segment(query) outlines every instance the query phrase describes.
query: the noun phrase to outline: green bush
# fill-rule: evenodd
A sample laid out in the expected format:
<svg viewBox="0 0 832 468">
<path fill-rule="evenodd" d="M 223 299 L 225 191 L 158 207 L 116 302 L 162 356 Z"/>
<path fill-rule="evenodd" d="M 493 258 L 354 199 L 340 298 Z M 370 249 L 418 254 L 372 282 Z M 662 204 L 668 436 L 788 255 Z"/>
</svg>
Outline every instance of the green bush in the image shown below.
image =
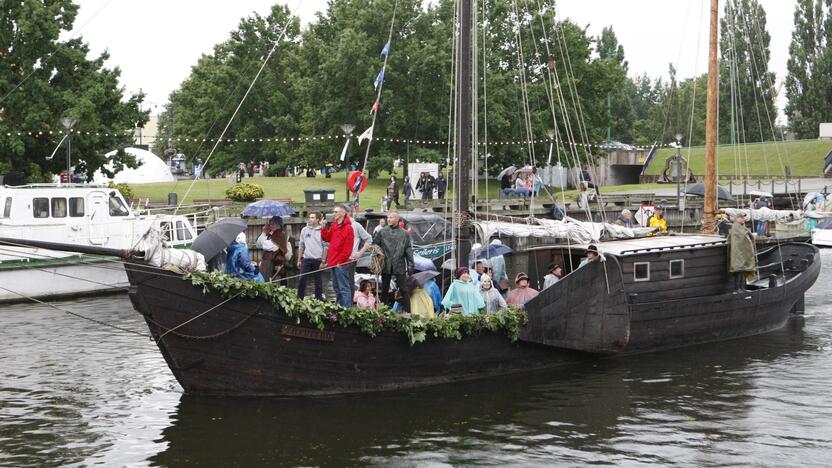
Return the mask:
<svg viewBox="0 0 832 468">
<path fill-rule="evenodd" d="M 247 202 L 255 201 L 258 198 L 262 198 L 264 195 L 264 191 L 261 186 L 253 183 L 241 182 L 226 190 L 226 197 L 232 201 Z"/>
<path fill-rule="evenodd" d="M 126 200 L 131 200 L 136 198 L 133 189 L 126 183 L 120 183 L 116 184 L 112 182 L 108 182 L 108 188 L 113 188 L 118 190 Z"/>
<path fill-rule="evenodd" d="M 280 167 L 277 165 L 270 165 L 266 171 L 265 176 L 270 177 L 282 177 L 286 175 L 286 167 Z"/>
</svg>

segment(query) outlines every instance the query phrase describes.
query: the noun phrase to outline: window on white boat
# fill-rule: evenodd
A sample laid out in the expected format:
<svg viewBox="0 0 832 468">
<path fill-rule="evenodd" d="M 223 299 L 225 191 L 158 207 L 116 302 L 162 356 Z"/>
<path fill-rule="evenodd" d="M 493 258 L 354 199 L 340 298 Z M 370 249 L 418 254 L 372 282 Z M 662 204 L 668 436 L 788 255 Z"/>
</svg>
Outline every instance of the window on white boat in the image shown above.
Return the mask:
<svg viewBox="0 0 832 468">
<path fill-rule="evenodd" d="M 82 217 L 85 215 L 84 204 L 84 198 L 80 197 L 74 197 L 69 199 L 69 213 L 70 217 Z"/>
<path fill-rule="evenodd" d="M 171 241 L 173 241 L 173 231 L 172 224 L 169 222 L 162 222 L 160 225 L 160 229 L 162 233 L 166 240 Z"/>
<path fill-rule="evenodd" d="M 670 272 L 669 277 L 670 279 L 683 278 L 684 276 L 684 262 L 683 258 L 678 260 L 671 260 L 669 263 Z"/>
<path fill-rule="evenodd" d="M 185 225 L 183 221 L 176 221 L 177 231 L 177 240 L 190 240 L 192 237 L 190 232 Z"/>
<path fill-rule="evenodd" d="M 3 215 L 4 218 L 10 218 L 10 215 L 12 203 L 12 198 L 8 196 L 5 200 Z"/>
<path fill-rule="evenodd" d="M 109 212 L 110 216 L 126 216 L 130 213 L 124 204 L 121 199 L 115 196 L 111 196 L 109 199 Z"/>
<path fill-rule="evenodd" d="M 49 198 L 33 198 L 33 214 L 35 218 L 49 218 Z"/>
<path fill-rule="evenodd" d="M 635 262 L 634 265 L 634 281 L 650 281 L 650 262 Z"/>
<path fill-rule="evenodd" d="M 66 198 L 51 198 L 51 211 L 52 217 L 57 218 L 61 218 L 66 217 L 67 213 L 67 202 Z"/>
</svg>

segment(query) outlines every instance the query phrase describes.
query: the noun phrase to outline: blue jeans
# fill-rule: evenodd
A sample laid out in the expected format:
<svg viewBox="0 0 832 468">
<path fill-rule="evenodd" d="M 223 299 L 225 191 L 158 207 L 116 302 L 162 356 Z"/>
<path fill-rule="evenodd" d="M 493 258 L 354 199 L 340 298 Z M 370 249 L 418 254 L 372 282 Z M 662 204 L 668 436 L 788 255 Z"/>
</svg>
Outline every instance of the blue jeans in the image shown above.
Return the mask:
<svg viewBox="0 0 832 468">
<path fill-rule="evenodd" d="M 301 266 L 301 274 L 298 285 L 298 295 L 301 299 L 305 297 L 307 281 L 311 275 L 314 280 L 315 294 L 315 298 L 323 301 L 325 299 L 323 291 L 322 274 L 319 269 L 321 261 L 320 259 L 309 259 L 303 258 Z"/>
<path fill-rule="evenodd" d="M 350 277 L 350 269 L 348 265 L 341 265 L 331 269 L 333 289 L 334 289 L 336 296 L 336 303 L 344 307 L 352 307 L 352 298 L 350 295 L 350 281 L 353 281 Z"/>
</svg>

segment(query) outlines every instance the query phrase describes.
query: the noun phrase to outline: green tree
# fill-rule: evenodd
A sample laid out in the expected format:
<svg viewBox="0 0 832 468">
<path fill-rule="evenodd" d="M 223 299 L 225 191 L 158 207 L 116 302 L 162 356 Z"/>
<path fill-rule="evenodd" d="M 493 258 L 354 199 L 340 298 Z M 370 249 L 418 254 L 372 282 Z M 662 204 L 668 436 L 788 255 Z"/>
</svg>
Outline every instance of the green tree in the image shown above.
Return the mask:
<svg viewBox="0 0 832 468">
<path fill-rule="evenodd" d="M 774 90 L 775 76 L 769 69 L 769 50 L 770 36 L 766 28 L 766 13 L 756 0 L 728 0 L 725 5 L 725 11 L 721 21 L 720 36 L 721 59 L 720 64 L 720 141 L 724 143 L 755 142 L 772 140 L 776 114 Z"/>
<path fill-rule="evenodd" d="M 105 53 L 95 59 L 88 59 L 89 49 L 81 38 L 59 41 L 61 31 L 70 31 L 79 8 L 69 0 L 38 1 L 28 0 L 15 2 L 0 2 L 0 117 L 0 172 L 15 170 L 24 171 L 32 180 L 46 180 L 66 167 L 64 158 L 47 159 L 66 132 L 59 122 L 62 117 L 77 118 L 72 143 L 73 164 L 78 172 L 85 172 L 89 177 L 108 162 L 113 164 L 115 171 L 120 170 L 125 164 L 135 166 L 135 161 L 124 153 L 123 148 L 132 144 L 132 128 L 148 121 L 148 113 L 140 110 L 142 94 L 125 97 L 118 81 L 120 69 L 108 69 L 103 66 L 109 56 Z M 115 149 L 120 150 L 109 160 L 104 154 Z"/>
<path fill-rule="evenodd" d="M 785 111 L 789 119 L 789 127 L 800 138 L 817 138 L 819 123 L 831 121 L 832 113 L 829 104 L 832 93 L 832 76 L 831 38 L 832 30 L 830 14 L 830 0 L 814 0 L 797 0 L 794 15 L 794 30 L 789 48 L 788 71 L 785 84 L 788 101 Z"/>
<path fill-rule="evenodd" d="M 297 55 L 300 25 L 298 17 L 291 17 L 287 7 L 275 5 L 266 17 L 256 14 L 243 19 L 227 41 L 215 46 L 213 53 L 200 57 L 191 74 L 169 97 L 169 102 L 159 121 L 160 135 L 176 137 L 171 143 L 189 159 L 206 161 L 210 157 L 205 169 L 212 173 L 233 169 L 241 162 L 256 161 L 277 162 L 293 152 L 295 144 L 283 141 L 283 137 L 298 135 L 299 115 L 293 83 L 298 65 Z M 287 31 L 244 102 L 245 94 L 273 45 L 285 27 Z M 242 100 L 243 102 L 220 143 L 212 155 L 211 150 Z M 169 141 L 160 139 L 161 145 L 167 145 Z"/>
</svg>

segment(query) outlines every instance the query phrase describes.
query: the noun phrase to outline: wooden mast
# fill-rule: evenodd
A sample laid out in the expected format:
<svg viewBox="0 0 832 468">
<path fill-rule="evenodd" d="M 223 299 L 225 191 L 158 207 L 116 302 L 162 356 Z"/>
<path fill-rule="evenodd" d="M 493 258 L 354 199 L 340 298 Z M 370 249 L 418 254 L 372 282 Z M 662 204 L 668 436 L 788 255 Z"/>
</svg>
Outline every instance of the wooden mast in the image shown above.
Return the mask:
<svg viewBox="0 0 832 468">
<path fill-rule="evenodd" d="M 717 79 L 718 75 L 717 60 L 718 10 L 719 4 L 718 0 L 711 0 L 709 54 L 707 101 L 706 137 L 706 161 L 704 187 L 704 207 L 703 232 L 710 234 L 716 232 L 715 214 L 717 209 L 716 182 L 716 149 L 717 127 Z"/>
<path fill-rule="evenodd" d="M 464 219 L 469 211 L 469 190 L 471 183 L 471 151 L 472 141 L 471 76 L 472 70 L 471 55 L 472 0 L 461 0 L 459 48 L 457 60 L 456 105 L 458 111 L 456 132 L 457 136 L 457 160 L 455 174 L 458 209 L 459 217 L 454 222 Z M 455 254 L 457 267 L 468 266 L 468 257 L 471 249 L 470 226 L 460 225 L 456 239 Z"/>
</svg>

